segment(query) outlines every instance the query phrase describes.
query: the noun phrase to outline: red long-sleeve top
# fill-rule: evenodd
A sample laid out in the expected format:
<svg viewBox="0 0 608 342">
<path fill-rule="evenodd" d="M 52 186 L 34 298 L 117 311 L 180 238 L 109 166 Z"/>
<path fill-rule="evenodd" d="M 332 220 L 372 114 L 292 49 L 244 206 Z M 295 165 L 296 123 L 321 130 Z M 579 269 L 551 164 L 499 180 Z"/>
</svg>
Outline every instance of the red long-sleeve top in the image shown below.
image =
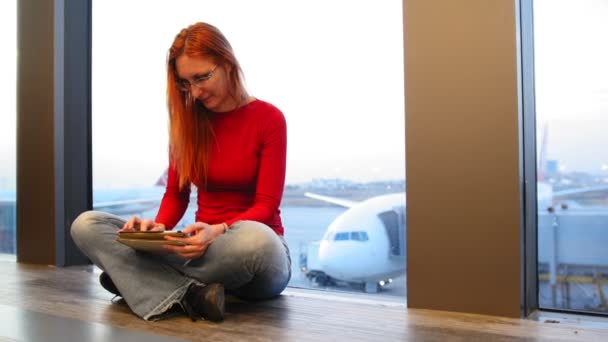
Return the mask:
<svg viewBox="0 0 608 342">
<path fill-rule="evenodd" d="M 284 231 L 281 220 L 279 207 L 283 193 L 286 167 L 286 121 L 281 111 L 269 103 L 259 100 L 255 100 L 230 112 L 214 113 L 211 120 L 215 138 L 210 147 L 209 156 L 207 187 L 203 188 L 198 185 L 196 221 L 211 224 L 225 223 L 229 225 L 242 220 L 251 220 L 263 223 L 270 227 L 279 235 L 283 235 Z M 155 222 L 163 223 L 167 229 L 172 229 L 186 212 L 190 196 L 190 185 L 179 188 L 177 171 L 170 162 L 168 172 L 166 189 Z"/>
</svg>

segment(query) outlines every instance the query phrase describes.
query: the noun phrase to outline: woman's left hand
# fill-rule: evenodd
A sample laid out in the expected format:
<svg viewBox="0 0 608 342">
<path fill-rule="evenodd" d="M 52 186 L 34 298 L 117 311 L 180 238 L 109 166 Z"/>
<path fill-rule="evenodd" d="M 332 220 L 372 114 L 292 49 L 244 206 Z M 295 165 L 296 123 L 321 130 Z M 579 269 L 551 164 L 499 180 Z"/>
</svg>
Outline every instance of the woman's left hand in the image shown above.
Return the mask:
<svg viewBox="0 0 608 342">
<path fill-rule="evenodd" d="M 189 236 L 184 238 L 180 238 L 168 236 L 164 236 L 166 240 L 179 241 L 185 242 L 186 246 L 165 245 L 165 248 L 181 256 L 186 259 L 195 259 L 203 255 L 214 240 L 225 231 L 222 224 L 216 225 L 211 225 L 201 222 L 197 222 L 182 229 L 182 232 Z"/>
</svg>

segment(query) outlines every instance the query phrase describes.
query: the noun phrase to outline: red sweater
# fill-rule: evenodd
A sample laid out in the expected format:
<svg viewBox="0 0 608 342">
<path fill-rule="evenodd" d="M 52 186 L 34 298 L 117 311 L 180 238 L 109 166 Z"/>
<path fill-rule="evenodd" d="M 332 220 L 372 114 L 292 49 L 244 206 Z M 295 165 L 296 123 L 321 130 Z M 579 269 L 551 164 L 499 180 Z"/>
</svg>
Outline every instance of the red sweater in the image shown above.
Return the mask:
<svg viewBox="0 0 608 342">
<path fill-rule="evenodd" d="M 269 103 L 259 100 L 254 100 L 248 104 L 230 112 L 213 114 L 212 122 L 215 138 L 209 153 L 207 188 L 202 190 L 198 184 L 196 221 L 211 224 L 225 223 L 229 225 L 242 220 L 251 220 L 263 223 L 270 227 L 279 235 L 283 235 L 284 231 L 281 220 L 279 207 L 284 187 L 286 164 L 286 121 L 281 111 Z M 179 189 L 177 172 L 171 162 L 168 171 L 167 186 L 155 222 L 163 223 L 167 229 L 172 229 L 182 217 L 187 208 L 190 195 L 190 186 Z"/>
</svg>

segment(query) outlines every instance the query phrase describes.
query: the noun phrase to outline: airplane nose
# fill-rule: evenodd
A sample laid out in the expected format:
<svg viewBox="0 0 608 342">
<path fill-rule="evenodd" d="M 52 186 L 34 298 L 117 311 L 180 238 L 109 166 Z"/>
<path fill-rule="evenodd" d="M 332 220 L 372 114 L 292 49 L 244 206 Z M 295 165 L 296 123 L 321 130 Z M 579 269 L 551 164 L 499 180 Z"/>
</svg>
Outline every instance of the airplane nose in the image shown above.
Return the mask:
<svg viewBox="0 0 608 342">
<path fill-rule="evenodd" d="M 366 252 L 354 244 L 346 241 L 332 242 L 334 241 L 322 241 L 319 251 L 319 261 L 325 273 L 337 279 L 348 280 L 354 278 L 362 271 L 361 266 L 365 267 L 366 261 Z"/>
</svg>

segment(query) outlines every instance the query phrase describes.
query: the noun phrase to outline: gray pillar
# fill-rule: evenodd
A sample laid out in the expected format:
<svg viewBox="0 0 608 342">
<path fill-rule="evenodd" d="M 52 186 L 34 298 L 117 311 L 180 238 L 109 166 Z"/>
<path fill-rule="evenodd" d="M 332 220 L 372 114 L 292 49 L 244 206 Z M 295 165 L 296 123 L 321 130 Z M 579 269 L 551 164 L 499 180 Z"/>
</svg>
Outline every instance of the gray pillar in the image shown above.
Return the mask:
<svg viewBox="0 0 608 342">
<path fill-rule="evenodd" d="M 87 259 L 76 249 L 69 235 L 69 226 L 78 213 L 91 207 L 90 134 L 90 70 L 91 2 L 72 0 L 39 1 L 35 0 L 20 0 L 18 5 L 18 78 L 17 113 L 17 261 L 23 262 L 64 266 L 65 265 L 88 263 Z"/>
<path fill-rule="evenodd" d="M 461 0 L 406 0 L 404 6 L 406 112 L 407 204 L 407 283 L 409 307 L 520 317 L 522 247 L 521 243 L 522 219 L 522 164 L 520 158 L 520 121 L 517 20 L 515 1 Z"/>
</svg>

